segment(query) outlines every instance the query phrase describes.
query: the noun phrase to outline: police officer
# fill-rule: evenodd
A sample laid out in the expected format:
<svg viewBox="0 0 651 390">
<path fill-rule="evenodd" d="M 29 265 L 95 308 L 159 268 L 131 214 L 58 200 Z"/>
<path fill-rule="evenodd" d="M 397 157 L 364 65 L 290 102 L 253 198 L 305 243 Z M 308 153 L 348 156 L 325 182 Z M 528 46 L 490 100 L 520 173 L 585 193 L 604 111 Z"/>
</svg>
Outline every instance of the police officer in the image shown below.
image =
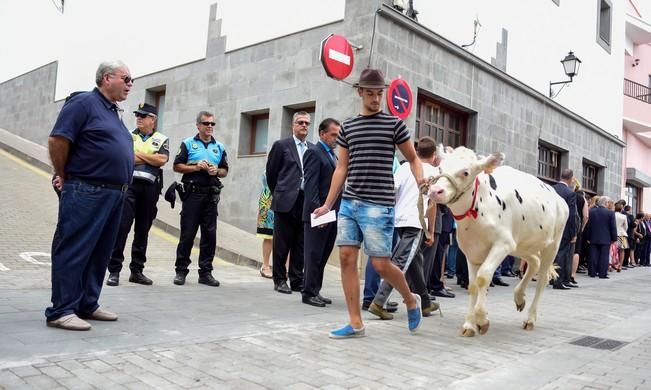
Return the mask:
<svg viewBox="0 0 651 390">
<path fill-rule="evenodd" d="M 133 175 L 133 182 L 127 192 L 123 208 L 118 237 L 116 241 L 108 267 L 109 275 L 107 282 L 107 286 L 117 286 L 119 282 L 119 276 L 124 258 L 124 250 L 128 234 L 135 219 L 134 236 L 131 251 L 130 273 L 129 282 L 146 285 L 150 285 L 154 282 L 143 274 L 149 231 L 157 212 L 157 203 L 162 186 L 162 172 L 161 167 L 169 160 L 169 141 L 168 137 L 155 130 L 157 115 L 157 109 L 153 105 L 142 103 L 135 112 L 137 128 L 132 132 L 134 146 L 135 164 Z"/>
<path fill-rule="evenodd" d="M 226 177 L 228 173 L 228 165 L 226 152 L 223 144 L 217 141 L 213 137 L 215 123 L 213 114 L 202 110 L 197 116 L 196 123 L 198 134 L 183 141 L 174 162 L 174 171 L 183 174 L 182 181 L 184 191 L 180 225 L 180 235 L 175 266 L 176 272 L 174 284 L 183 285 L 187 276 L 191 250 L 199 225 L 201 229 L 199 264 L 199 283 L 217 287 L 221 283 L 212 276 L 213 264 L 216 245 L 216 231 L 217 207 L 222 186 L 220 179 Z"/>
</svg>

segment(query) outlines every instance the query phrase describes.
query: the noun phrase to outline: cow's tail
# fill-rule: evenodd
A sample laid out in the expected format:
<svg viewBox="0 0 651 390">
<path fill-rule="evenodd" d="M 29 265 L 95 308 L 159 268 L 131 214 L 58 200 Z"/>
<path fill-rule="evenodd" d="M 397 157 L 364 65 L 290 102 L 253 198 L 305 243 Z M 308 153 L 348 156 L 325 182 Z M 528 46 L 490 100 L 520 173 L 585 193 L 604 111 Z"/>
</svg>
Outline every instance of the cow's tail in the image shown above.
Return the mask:
<svg viewBox="0 0 651 390">
<path fill-rule="evenodd" d="M 552 281 L 556 280 L 559 276 L 558 272 L 556 271 L 556 267 L 558 267 L 558 265 L 553 262 L 552 262 L 549 267 L 547 271 L 547 276 L 548 280 Z"/>
</svg>

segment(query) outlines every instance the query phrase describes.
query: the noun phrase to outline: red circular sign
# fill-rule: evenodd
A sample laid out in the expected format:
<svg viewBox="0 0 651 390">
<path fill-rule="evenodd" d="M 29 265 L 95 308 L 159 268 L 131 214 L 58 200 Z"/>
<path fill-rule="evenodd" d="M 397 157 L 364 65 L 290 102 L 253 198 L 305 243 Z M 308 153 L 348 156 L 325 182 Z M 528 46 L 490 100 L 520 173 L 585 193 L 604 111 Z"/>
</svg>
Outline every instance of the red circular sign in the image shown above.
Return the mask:
<svg viewBox="0 0 651 390">
<path fill-rule="evenodd" d="M 339 80 L 342 80 L 349 76 L 352 71 L 354 63 L 353 50 L 347 39 L 342 36 L 334 34 L 331 34 L 323 40 L 321 44 L 320 59 L 325 71 L 329 77 Z"/>
<path fill-rule="evenodd" d="M 387 106 L 392 114 L 403 120 L 408 117 L 411 111 L 413 103 L 412 93 L 408 83 L 403 79 L 399 78 L 394 80 L 390 83 L 386 97 L 387 97 Z"/>
</svg>

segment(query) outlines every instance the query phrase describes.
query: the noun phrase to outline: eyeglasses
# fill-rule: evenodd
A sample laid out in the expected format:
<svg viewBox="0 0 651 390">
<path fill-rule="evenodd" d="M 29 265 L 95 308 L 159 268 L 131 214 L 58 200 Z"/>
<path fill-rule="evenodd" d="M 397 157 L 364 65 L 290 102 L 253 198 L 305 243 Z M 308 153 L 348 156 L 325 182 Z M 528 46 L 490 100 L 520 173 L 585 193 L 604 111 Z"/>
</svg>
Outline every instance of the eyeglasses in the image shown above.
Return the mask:
<svg viewBox="0 0 651 390">
<path fill-rule="evenodd" d="M 199 122 L 201 125 L 206 126 L 214 127 L 217 124 L 214 122 L 205 121 L 203 122 Z"/>
<path fill-rule="evenodd" d="M 117 77 L 124 81 L 125 84 L 128 84 L 132 82 L 133 80 L 133 78 L 132 77 L 128 75 L 123 75 L 125 76 Z M 116 75 L 112 74 L 110 74 L 114 76 Z"/>
<path fill-rule="evenodd" d="M 304 126 L 309 126 L 310 124 L 310 122 L 308 121 L 297 121 L 295 122 L 297 125 Z"/>
<path fill-rule="evenodd" d="M 138 118 L 146 118 L 150 116 L 150 114 L 135 113 L 135 116 Z"/>
</svg>

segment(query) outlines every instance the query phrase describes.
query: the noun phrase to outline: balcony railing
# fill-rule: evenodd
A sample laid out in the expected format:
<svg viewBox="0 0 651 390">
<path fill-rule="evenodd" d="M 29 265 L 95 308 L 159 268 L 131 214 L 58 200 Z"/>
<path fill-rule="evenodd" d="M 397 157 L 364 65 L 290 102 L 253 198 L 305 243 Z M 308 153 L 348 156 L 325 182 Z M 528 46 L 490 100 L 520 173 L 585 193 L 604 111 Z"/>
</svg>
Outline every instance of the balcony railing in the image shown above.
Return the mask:
<svg viewBox="0 0 651 390">
<path fill-rule="evenodd" d="M 624 95 L 631 97 L 649 104 L 651 104 L 651 88 L 641 84 L 635 82 L 631 80 L 625 79 L 624 86 Z"/>
</svg>

